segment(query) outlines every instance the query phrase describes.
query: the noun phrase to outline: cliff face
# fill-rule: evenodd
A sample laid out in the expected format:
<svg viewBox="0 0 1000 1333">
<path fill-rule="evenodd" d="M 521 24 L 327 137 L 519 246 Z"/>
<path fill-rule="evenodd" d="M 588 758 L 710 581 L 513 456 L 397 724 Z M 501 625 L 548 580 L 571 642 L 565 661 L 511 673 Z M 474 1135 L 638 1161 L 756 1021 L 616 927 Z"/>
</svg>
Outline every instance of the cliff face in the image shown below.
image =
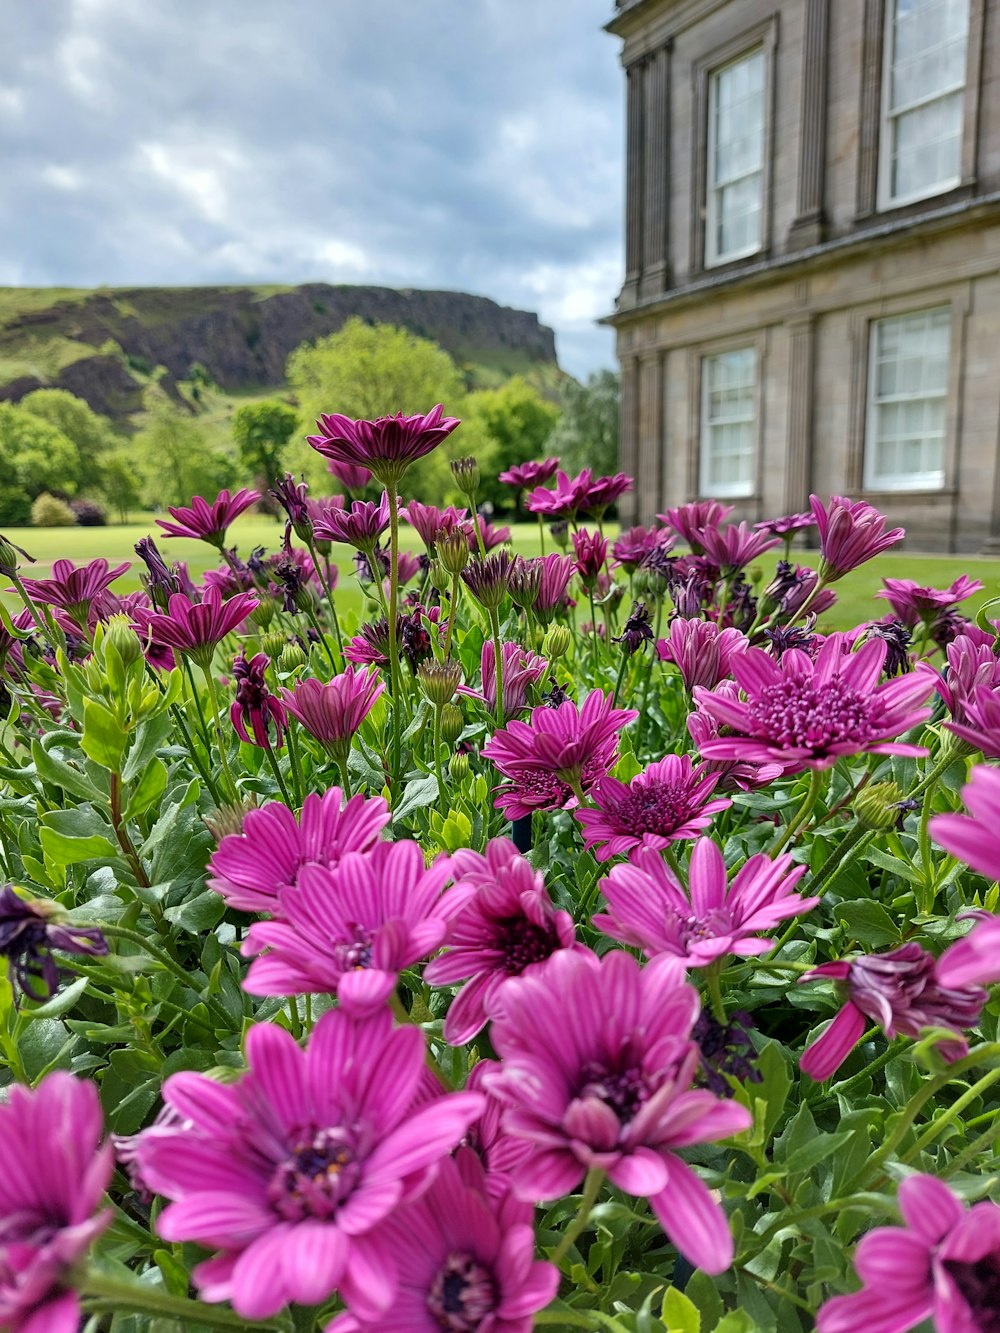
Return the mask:
<svg viewBox="0 0 1000 1333">
<path fill-rule="evenodd" d="M 531 313 L 503 307 L 485 298 L 460 293 L 309 284 L 285 290 L 247 287 L 149 288 L 102 290 L 0 318 L 0 355 L 16 358 L 21 347 L 59 346 L 65 365 L 49 374 L 22 374 L 0 385 L 0 399 L 16 400 L 42 385 L 66 388 L 87 400 L 96 411 L 121 419 L 140 407 L 141 388 L 118 357 L 99 351 L 112 339 L 136 365 L 165 366 L 172 379 L 185 378 L 196 363 L 201 363 L 224 390 L 276 387 L 284 381 L 286 358 L 299 345 L 338 330 L 349 317 L 403 326 L 440 344 L 460 365 L 474 363 L 512 369 L 556 361 L 554 335 Z M 74 359 L 66 351 L 67 344 L 78 344 L 80 355 Z"/>
</svg>

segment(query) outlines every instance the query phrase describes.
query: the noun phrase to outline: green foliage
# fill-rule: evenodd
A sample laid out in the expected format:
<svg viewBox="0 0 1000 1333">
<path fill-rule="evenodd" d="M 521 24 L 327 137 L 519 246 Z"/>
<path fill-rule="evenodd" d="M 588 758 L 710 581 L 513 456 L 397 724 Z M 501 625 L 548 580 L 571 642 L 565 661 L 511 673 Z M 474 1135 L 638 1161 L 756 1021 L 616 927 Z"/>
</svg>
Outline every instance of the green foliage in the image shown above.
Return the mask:
<svg viewBox="0 0 1000 1333">
<path fill-rule="evenodd" d="M 100 489 L 102 482 L 102 463 L 104 454 L 113 446 L 115 438 L 109 421 L 93 411 L 85 401 L 64 390 L 56 389 L 40 389 L 29 394 L 19 403 L 22 408 L 59 430 L 72 444 L 76 450 L 75 489 L 81 491 Z"/>
<path fill-rule="evenodd" d="M 284 471 L 282 460 L 287 444 L 299 424 L 299 418 L 294 410 L 281 401 L 271 400 L 242 405 L 235 413 L 232 427 L 241 466 L 248 479 L 263 479 L 268 485 L 272 485 Z"/>
<path fill-rule="evenodd" d="M 617 471 L 619 443 L 619 377 L 612 370 L 602 370 L 589 376 L 584 384 L 570 378 L 564 385 L 562 401 L 563 414 L 548 443 L 548 453 L 560 456 L 563 468 L 572 475 L 585 467 L 591 467 L 597 475 L 605 475 Z"/>
<path fill-rule="evenodd" d="M 205 436 L 196 419 L 179 410 L 163 396 L 156 396 L 148 424 L 136 437 L 133 448 L 140 476 L 143 500 L 152 506 L 186 505 L 196 493 L 213 498 L 219 489 L 231 485 L 238 475 L 233 458 L 222 452 L 209 448 Z"/>
<path fill-rule="evenodd" d="M 106 455 L 102 462 L 103 482 L 103 492 L 108 502 L 116 512 L 120 522 L 125 523 L 131 511 L 137 508 L 141 500 L 140 478 L 137 474 L 135 452 L 131 446 L 125 446 Z"/>
<path fill-rule="evenodd" d="M 449 415 L 460 415 L 465 388 L 459 371 L 447 353 L 434 342 L 392 325 L 368 325 L 358 318 L 350 318 L 338 332 L 298 348 L 288 360 L 287 376 L 309 424 L 323 412 L 339 412 L 351 417 L 369 419 L 400 412 L 407 414 L 424 413 L 440 401 Z M 452 487 L 447 461 L 466 452 L 460 429 L 440 448 L 408 470 L 405 486 L 407 494 L 437 501 Z M 316 489 L 330 491 L 329 478 L 322 459 L 305 443 L 288 453 L 291 471 L 304 474 Z"/>
<path fill-rule="evenodd" d="M 469 396 L 466 413 L 469 433 L 474 436 L 481 434 L 487 443 L 488 453 L 484 457 L 477 448 L 466 448 L 464 452 L 475 454 L 480 460 L 484 479 L 479 498 L 492 502 L 498 510 L 510 506 L 513 498 L 511 488 L 496 480 L 497 474 L 506 468 L 541 457 L 549 451 L 548 442 L 559 419 L 559 408 L 547 401 L 521 377 L 514 377 L 500 388 L 481 391 Z"/>
<path fill-rule="evenodd" d="M 31 501 L 45 491 L 60 491 L 71 496 L 76 490 L 77 452 L 70 440 L 56 427 L 27 411 L 19 405 L 0 403 L 0 521 L 8 524 L 29 522 Z"/>
<path fill-rule="evenodd" d="M 74 512 L 66 502 L 47 493 L 42 493 L 33 502 L 31 508 L 31 522 L 34 527 L 63 527 L 76 525 L 76 517 Z"/>
</svg>

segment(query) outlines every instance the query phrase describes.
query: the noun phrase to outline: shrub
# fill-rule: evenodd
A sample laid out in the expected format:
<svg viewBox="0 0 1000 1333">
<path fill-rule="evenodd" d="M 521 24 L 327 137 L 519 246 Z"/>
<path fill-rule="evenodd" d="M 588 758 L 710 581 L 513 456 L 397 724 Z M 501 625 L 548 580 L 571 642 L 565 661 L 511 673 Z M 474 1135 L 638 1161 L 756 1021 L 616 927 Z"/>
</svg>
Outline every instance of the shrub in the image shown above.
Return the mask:
<svg viewBox="0 0 1000 1333">
<path fill-rule="evenodd" d="M 77 517 L 72 507 L 64 501 L 48 493 L 43 493 L 36 498 L 31 507 L 31 522 L 34 527 L 53 527 L 72 526 L 76 524 Z"/>
<path fill-rule="evenodd" d="M 105 526 L 107 521 L 106 513 L 103 507 L 96 501 L 84 499 L 73 499 L 69 506 L 76 518 L 76 523 L 80 526 Z"/>
</svg>

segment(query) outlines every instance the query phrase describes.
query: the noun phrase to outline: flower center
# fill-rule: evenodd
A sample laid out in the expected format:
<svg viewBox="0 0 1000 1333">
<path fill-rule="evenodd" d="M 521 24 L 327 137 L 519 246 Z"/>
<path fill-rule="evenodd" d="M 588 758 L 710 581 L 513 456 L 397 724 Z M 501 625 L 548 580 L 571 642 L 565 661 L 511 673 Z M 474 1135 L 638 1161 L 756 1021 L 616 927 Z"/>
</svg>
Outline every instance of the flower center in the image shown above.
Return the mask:
<svg viewBox="0 0 1000 1333">
<path fill-rule="evenodd" d="M 308 1217 L 323 1219 L 330 1218 L 355 1187 L 359 1174 L 353 1138 L 349 1131 L 340 1126 L 321 1129 L 310 1128 L 293 1147 L 288 1157 L 276 1167 L 267 1190 L 269 1201 L 281 1217 L 290 1221 L 300 1221 Z"/>
<path fill-rule="evenodd" d="M 626 1064 L 615 1070 L 595 1061 L 585 1066 L 582 1072 L 585 1081 L 577 1095 L 579 1099 L 596 1098 L 613 1109 L 622 1124 L 629 1124 L 653 1090 L 641 1067 L 635 1064 Z"/>
<path fill-rule="evenodd" d="M 340 970 L 344 972 L 370 968 L 372 964 L 373 944 L 373 935 L 371 931 L 365 930 L 358 926 L 353 927 L 353 940 L 339 941 L 334 947 L 333 952 Z"/>
<path fill-rule="evenodd" d="M 550 809 L 561 808 L 571 797 L 573 793 L 569 787 L 550 772 L 533 771 L 519 773 L 513 780 L 514 790 L 534 807 L 541 809 Z"/>
<path fill-rule="evenodd" d="M 443 1333 L 474 1333 L 496 1308 L 496 1290 L 491 1272 L 467 1253 L 451 1252 L 439 1270 L 427 1296 L 426 1307 L 433 1320 Z"/>
<path fill-rule="evenodd" d="M 667 836 L 683 824 L 690 813 L 687 789 L 683 784 L 663 783 L 651 783 L 630 789 L 613 810 L 613 816 L 622 829 L 638 837 L 648 833 Z"/>
<path fill-rule="evenodd" d="M 519 975 L 528 965 L 547 959 L 559 945 L 555 932 L 552 928 L 539 926 L 522 917 L 511 917 L 498 923 L 496 939 L 497 947 L 504 952 L 504 968 L 508 975 Z"/>
<path fill-rule="evenodd" d="M 692 943 L 717 938 L 721 935 L 729 934 L 732 929 L 732 921 L 730 913 L 724 909 L 712 909 L 699 918 L 693 915 L 684 916 L 668 907 L 665 911 L 667 929 L 679 936 L 680 942 L 685 949 Z"/>
<path fill-rule="evenodd" d="M 789 679 L 764 687 L 749 706 L 750 734 L 785 748 L 802 748 L 821 751 L 834 744 L 863 744 L 871 737 L 873 730 L 871 722 L 871 696 L 859 693 L 839 677 L 818 685 L 803 679 Z"/>
<path fill-rule="evenodd" d="M 1000 1263 L 996 1254 L 990 1254 L 977 1261 L 969 1263 L 956 1260 L 945 1260 L 943 1264 L 969 1308 L 975 1328 L 985 1333 L 1000 1333 Z"/>
</svg>

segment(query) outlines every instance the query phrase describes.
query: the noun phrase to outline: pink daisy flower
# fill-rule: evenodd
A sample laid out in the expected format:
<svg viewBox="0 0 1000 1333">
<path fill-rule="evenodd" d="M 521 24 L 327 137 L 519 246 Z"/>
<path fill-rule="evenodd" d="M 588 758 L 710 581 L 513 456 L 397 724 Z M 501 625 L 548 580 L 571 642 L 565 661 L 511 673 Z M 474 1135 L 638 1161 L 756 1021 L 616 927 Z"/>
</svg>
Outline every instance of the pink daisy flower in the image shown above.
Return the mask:
<svg viewBox="0 0 1000 1333">
<path fill-rule="evenodd" d="M 981 641 L 962 632 L 945 648 L 946 664 L 945 672 L 937 681 L 937 688 L 953 719 L 945 726 L 978 748 L 982 748 L 981 738 L 992 744 L 991 734 L 996 720 L 996 711 L 988 701 L 989 696 L 1000 691 L 1000 659 L 996 656 L 994 643 Z"/>
<path fill-rule="evenodd" d="M 433 551 L 441 534 L 449 534 L 468 521 L 468 511 L 464 508 L 458 509 L 451 505 L 445 509 L 415 501 L 409 501 L 405 509 L 401 510 L 401 514 L 416 531 L 427 549 Z"/>
<path fill-rule="evenodd" d="M 714 759 L 705 761 L 705 771 L 718 774 L 719 778 L 717 789 L 722 792 L 736 789 L 747 791 L 768 785 L 783 775 L 786 770 L 785 765 L 774 762 L 757 763 L 745 760 L 723 760 Z M 717 739 L 723 734 L 718 720 L 707 713 L 696 710 L 688 715 L 687 728 L 696 748 L 701 753 L 706 742 Z M 734 703 L 739 700 L 739 687 L 731 680 L 723 680 L 713 689 L 713 694 Z"/>
<path fill-rule="evenodd" d="M 542 485 L 556 474 L 560 461 L 558 457 L 552 457 L 542 461 L 531 461 L 511 467 L 500 473 L 498 479 L 502 483 L 523 489 Z"/>
<path fill-rule="evenodd" d="M 701 544 L 707 556 L 725 573 L 742 569 L 763 553 L 780 543 L 780 538 L 751 528 L 744 522 L 717 527 L 708 526 L 701 530 Z"/>
<path fill-rule="evenodd" d="M 789 853 L 772 859 L 761 853 L 748 859 L 729 885 L 723 854 L 710 838 L 698 838 L 691 854 L 688 888 L 683 887 L 657 851 L 645 846 L 634 851 L 629 863 L 614 866 L 601 885 L 610 912 L 593 916 L 594 925 L 612 938 L 643 951 L 649 956 L 668 953 L 684 960 L 687 966 L 703 967 L 730 954 L 750 956 L 770 951 L 774 941 L 761 936 L 788 918 L 810 911 L 820 899 L 800 897 L 795 889 L 808 867 L 793 865 Z"/>
<path fill-rule="evenodd" d="M 856 1333 L 860 1328 L 879 1333 L 904 1333 L 930 1320 L 937 1333 L 973 1333 L 996 1328 L 1000 1296 L 1000 1206 L 986 1201 L 969 1208 L 941 1181 L 929 1175 L 915 1174 L 900 1182 L 898 1197 L 904 1227 L 878 1227 L 863 1237 L 856 1250 L 855 1268 L 864 1285 L 860 1291 L 828 1300 L 817 1313 L 817 1333 Z"/>
<path fill-rule="evenodd" d="M 410 464 L 436 449 L 460 423 L 459 419 L 444 417 L 442 404 L 438 404 L 425 415 L 405 416 L 401 413 L 372 420 L 355 420 L 341 414 L 321 414 L 317 424 L 320 434 L 307 437 L 308 443 L 329 460 L 340 466 L 346 464 L 366 468 L 385 486 L 395 486 Z"/>
<path fill-rule="evenodd" d="M 927 754 L 926 748 L 898 742 L 893 739 L 929 718 L 931 709 L 920 706 L 933 689 L 933 675 L 922 668 L 902 677 L 879 684 L 888 646 L 881 640 L 868 641 L 854 653 L 847 652 L 844 634 L 831 634 L 823 643 L 815 662 L 802 650 L 790 649 L 777 661 L 760 649 L 752 648 L 731 658 L 731 673 L 747 697 L 745 702 L 738 702 L 698 687 L 694 692 L 697 707 L 730 729 L 730 735 L 704 742 L 700 751 L 705 758 L 781 763 L 789 772 L 793 763 L 800 768 L 824 769 L 833 766 L 840 757 L 865 752 L 910 755 Z"/>
<path fill-rule="evenodd" d="M 671 620 L 666 638 L 657 641 L 656 649 L 659 660 L 672 662 L 677 666 L 686 689 L 690 692 L 696 686 L 712 689 L 730 675 L 733 657 L 749 648 L 749 641 L 741 631 L 731 627 L 720 630 L 714 623 L 696 618 L 678 617 Z"/>
<path fill-rule="evenodd" d="M 107 559 L 97 559 L 77 568 L 71 560 L 59 559 L 52 564 L 52 577 L 48 579 L 22 579 L 23 586 L 34 601 L 54 606 L 64 611 L 76 625 L 86 629 L 90 606 L 116 579 L 131 567 L 128 561 L 111 568 Z"/>
<path fill-rule="evenodd" d="M 677 1155 L 677 1148 L 724 1139 L 749 1127 L 752 1119 L 744 1107 L 689 1088 L 701 1058 L 690 1033 L 700 1011 L 696 991 L 683 982 L 681 965 L 673 958 L 659 957 L 642 968 L 629 954 L 616 950 L 599 959 L 584 951 L 563 950 L 553 954 L 544 967 L 510 981 L 499 992 L 490 1035 L 503 1064 L 485 1076 L 484 1085 L 508 1106 L 503 1125 L 510 1135 L 523 1139 L 530 1149 L 510 1174 L 513 1193 L 525 1199 L 555 1200 L 573 1191 L 590 1168 L 602 1168 L 615 1186 L 629 1194 L 645 1196 L 672 1243 L 694 1264 L 712 1275 L 724 1271 L 732 1261 L 733 1245 L 726 1217 L 696 1173 Z"/>
<path fill-rule="evenodd" d="M 528 690 L 541 679 L 548 667 L 547 660 L 525 650 L 519 643 L 506 642 L 501 644 L 503 672 L 503 711 L 506 718 L 514 717 L 527 706 Z M 480 700 L 492 715 L 496 714 L 497 692 L 495 645 L 491 638 L 483 642 L 481 653 L 482 691 L 476 691 L 466 686 L 459 686 L 456 693 Z"/>
<path fill-rule="evenodd" d="M 499 988 L 510 978 L 532 970 L 558 950 L 578 947 L 572 919 L 566 911 L 556 910 L 546 890 L 541 872 L 535 871 L 508 839 L 491 840 L 485 856 L 464 848 L 453 855 L 451 869 L 456 885 L 446 893 L 444 904 L 452 921 L 446 951 L 426 967 L 423 978 L 432 987 L 466 981 L 451 1005 L 445 1021 L 444 1037 L 451 1045 L 460 1046 L 471 1040 L 486 1024 L 490 1005 Z"/>
<path fill-rule="evenodd" d="M 195 496 L 190 507 L 169 507 L 168 511 L 176 522 L 156 520 L 166 536 L 200 539 L 220 550 L 224 548 L 227 530 L 233 521 L 261 498 L 259 491 L 243 488 L 231 496 L 227 488 L 222 490 L 210 505 L 202 496 Z"/>
<path fill-rule="evenodd" d="M 385 689 L 376 667 L 365 670 L 348 665 L 343 672 L 324 683 L 314 678 L 298 681 L 292 690 L 282 689 L 281 695 L 284 706 L 321 745 L 338 759 L 346 759 L 354 736 Z"/>
<path fill-rule="evenodd" d="M 535 566 L 540 570 L 540 586 L 532 606 L 533 613 L 544 623 L 548 623 L 564 604 L 568 585 L 573 575 L 576 563 L 573 557 L 553 553 L 537 559 Z"/>
<path fill-rule="evenodd" d="M 1000 876 L 1000 770 L 986 765 L 977 765 L 972 769 L 969 783 L 962 788 L 962 800 L 971 815 L 945 814 L 933 816 L 928 824 L 933 838 L 950 853 L 993 882 Z"/>
<path fill-rule="evenodd" d="M 941 985 L 933 956 L 913 940 L 890 952 L 823 964 L 800 977 L 801 982 L 824 976 L 846 984 L 847 1001 L 821 1036 L 807 1046 L 800 1059 L 800 1069 L 818 1082 L 830 1077 L 845 1060 L 865 1030 L 867 1018 L 876 1023 L 890 1039 L 900 1035 L 917 1038 L 924 1028 L 939 1027 L 958 1032 L 976 1025 L 987 993 L 975 988 L 951 988 Z M 968 1046 L 963 1036 L 938 1042 L 937 1051 L 950 1063 L 967 1054 Z"/>
<path fill-rule="evenodd" d="M 388 495 L 383 491 L 378 504 L 368 501 L 354 501 L 349 510 L 341 508 L 329 508 L 314 526 L 315 535 L 319 538 L 333 542 L 342 543 L 366 552 L 370 552 L 390 524 L 390 509 Z"/>
<path fill-rule="evenodd" d="M 657 514 L 657 519 L 668 526 L 696 554 L 703 554 L 702 535 L 704 530 L 718 528 L 733 511 L 734 506 L 723 504 L 717 501 L 697 501 L 670 509 L 662 514 Z"/>
<path fill-rule="evenodd" d="M 583 529 L 572 533 L 572 539 L 575 557 L 575 567 L 585 587 L 593 587 L 607 559 L 608 541 L 600 534 Z"/>
<path fill-rule="evenodd" d="M 185 1072 L 171 1076 L 163 1086 L 164 1103 L 184 1119 L 171 1132 L 162 1126 L 147 1140 L 140 1134 L 132 1147 L 142 1177 L 155 1192 L 173 1200 L 158 1217 L 157 1230 L 166 1241 L 191 1241 L 220 1253 L 195 1268 L 192 1276 L 204 1300 L 229 1302 L 246 1319 L 267 1318 L 290 1302 L 316 1306 L 337 1291 L 365 1317 L 376 1318 L 393 1304 L 396 1283 L 392 1253 L 371 1233 L 425 1186 L 434 1167 L 453 1149 L 483 1106 L 476 1093 L 457 1093 L 414 1107 L 424 1070 L 425 1040 L 416 1027 L 394 1028 L 387 1009 L 358 1021 L 342 1009 L 321 1016 L 304 1051 L 287 1031 L 270 1023 L 253 1025 L 245 1038 L 248 1072 L 235 1083 L 222 1084 L 203 1074 Z"/>
<path fill-rule="evenodd" d="M 558 471 L 555 486 L 551 489 L 536 487 L 526 499 L 525 506 L 531 512 L 552 519 L 574 519 L 583 506 L 593 481 L 592 469 L 586 468 L 572 480 L 564 471 Z"/>
<path fill-rule="evenodd" d="M 495 526 L 488 523 L 482 516 L 477 514 L 473 520 L 482 540 L 484 549 L 488 552 L 511 541 L 511 529 L 506 526 Z M 475 529 L 470 521 L 467 534 L 470 552 L 474 554 L 480 550 Z"/>
<path fill-rule="evenodd" d="M 662 849 L 674 841 L 694 838 L 710 824 L 714 815 L 732 804 L 729 799 L 710 799 L 719 779 L 719 774 L 708 772 L 704 763 L 693 768 L 690 756 L 671 754 L 652 764 L 626 784 L 610 776 L 600 779 L 590 790 L 590 799 L 596 808 L 579 808 L 575 815 L 583 830 L 585 846 L 600 862 L 624 854 L 641 845 Z"/>
<path fill-rule="evenodd" d="M 328 473 L 349 493 L 353 495 L 359 495 L 364 491 L 371 479 L 371 473 L 367 467 L 328 458 L 326 464 Z"/>
<path fill-rule="evenodd" d="M 662 528 L 637 526 L 622 532 L 612 545 L 612 554 L 617 565 L 632 574 L 654 551 L 660 551 L 665 554 L 672 548 L 676 539 Z"/>
<path fill-rule="evenodd" d="M 398 1289 L 390 1311 L 372 1320 L 350 1313 L 338 1315 L 326 1328 L 325 1333 L 438 1333 L 445 1330 L 491 1333 L 531 1333 L 534 1314 L 554 1299 L 560 1278 L 558 1269 L 546 1261 L 536 1261 L 532 1206 L 507 1195 L 492 1200 L 483 1173 L 472 1154 L 463 1149 L 455 1160 L 444 1160 L 428 1192 L 383 1225 L 378 1234 L 379 1243 L 393 1256 L 398 1274 Z"/>
<path fill-rule="evenodd" d="M 980 684 L 974 687 L 971 696 L 956 702 L 962 722 L 945 722 L 945 727 L 969 745 L 982 752 L 985 757 L 995 759 L 1000 758 L 1000 691 L 994 685 Z"/>
<path fill-rule="evenodd" d="M 420 844 L 412 841 L 381 842 L 363 853 L 347 852 L 334 866 L 304 865 L 298 872 L 295 884 L 279 889 L 278 920 L 254 923 L 242 947 L 243 956 L 254 958 L 242 987 L 253 995 L 336 994 L 342 1006 L 358 1012 L 383 1005 L 394 990 L 400 972 L 432 953 L 443 942 L 447 929 L 447 914 L 441 894 L 452 873 L 448 857 L 440 856 L 426 869 Z"/>
<path fill-rule="evenodd" d="M 613 708 L 611 696 L 595 689 L 580 708 L 570 699 L 555 708 L 540 705 L 531 712 L 529 724 L 514 719 L 496 733 L 481 752 L 510 783 L 500 789 L 495 803 L 511 820 L 523 817 L 535 809 L 561 809 L 574 794 L 574 787 L 586 793 L 598 779 L 607 775 L 618 759 L 618 733 L 639 715 L 635 710 Z"/>
<path fill-rule="evenodd" d="M 194 604 L 182 593 L 175 593 L 170 597 L 166 614 L 136 609 L 134 625 L 143 640 L 191 657 L 199 664 L 207 668 L 210 664 L 216 647 L 228 635 L 238 629 L 247 617 L 259 604 L 258 598 L 248 593 L 238 593 L 224 601 L 220 588 L 208 586 L 200 603 Z"/>
<path fill-rule="evenodd" d="M 110 1141 L 101 1146 L 102 1116 L 96 1085 L 54 1070 L 34 1090 L 12 1083 L 0 1108 L 0 1159 L 4 1164 L 0 1186 L 0 1327 L 16 1333 L 75 1333 L 82 1323 L 78 1294 L 68 1287 L 71 1272 L 112 1219 L 111 1210 L 95 1212 L 113 1173 L 113 1152 Z"/>
<path fill-rule="evenodd" d="M 923 620 L 932 620 L 982 589 L 985 585 L 979 580 L 973 580 L 963 573 L 946 589 L 941 590 L 919 585 L 914 580 L 883 578 L 884 588 L 874 595 L 889 602 L 897 618 L 908 628 L 913 628 Z"/>
<path fill-rule="evenodd" d="M 773 519 L 768 519 L 754 524 L 755 530 L 771 533 L 782 538 L 789 538 L 796 532 L 815 526 L 816 522 L 815 517 L 811 511 L 806 513 L 796 513 Z"/>
<path fill-rule="evenodd" d="M 619 472 L 614 475 L 596 478 L 586 490 L 580 508 L 581 513 L 599 522 L 608 508 L 622 495 L 631 491 L 634 485 L 634 479 L 623 472 Z"/>
<path fill-rule="evenodd" d="M 865 501 L 851 501 L 848 497 L 832 496 L 826 508 L 817 495 L 810 495 L 812 514 L 819 529 L 822 560 L 820 575 L 825 581 L 833 581 L 893 546 L 905 537 L 905 529 L 897 528 L 887 531 L 887 519 L 877 510 Z"/>
<path fill-rule="evenodd" d="M 234 661 L 233 676 L 237 684 L 235 697 L 230 710 L 231 722 L 242 742 L 266 749 L 282 747 L 287 726 L 286 707 L 269 690 L 264 676 L 270 661 L 265 653 L 260 653 L 248 660 L 243 652 Z M 272 726 L 274 732 L 273 741 L 271 734 Z M 251 731 L 247 731 L 247 721 Z"/>
<path fill-rule="evenodd" d="M 247 813 L 240 833 L 225 836 L 210 859 L 208 886 L 218 892 L 231 907 L 250 912 L 278 913 L 281 888 L 295 884 L 302 868 L 307 865 L 334 866 L 349 852 L 366 852 L 374 847 L 390 818 L 387 802 L 381 797 L 352 796 L 342 807 L 343 792 L 335 786 L 321 795 L 310 793 L 305 797 L 299 821 L 286 805 L 275 801 Z"/>
</svg>

